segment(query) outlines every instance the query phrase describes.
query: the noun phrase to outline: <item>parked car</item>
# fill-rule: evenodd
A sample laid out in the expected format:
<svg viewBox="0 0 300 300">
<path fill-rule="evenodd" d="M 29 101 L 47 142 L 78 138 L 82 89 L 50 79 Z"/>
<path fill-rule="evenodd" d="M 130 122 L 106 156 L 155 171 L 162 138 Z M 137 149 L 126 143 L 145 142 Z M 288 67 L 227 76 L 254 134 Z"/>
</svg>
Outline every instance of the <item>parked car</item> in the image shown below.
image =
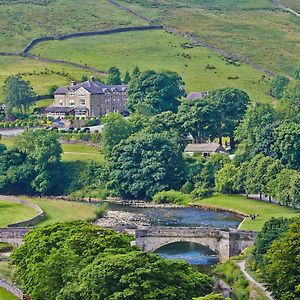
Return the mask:
<svg viewBox="0 0 300 300">
<path fill-rule="evenodd" d="M 90 128 L 86 127 L 87 128 L 83 128 L 82 131 L 83 132 L 89 132 L 90 130 Z"/>
</svg>

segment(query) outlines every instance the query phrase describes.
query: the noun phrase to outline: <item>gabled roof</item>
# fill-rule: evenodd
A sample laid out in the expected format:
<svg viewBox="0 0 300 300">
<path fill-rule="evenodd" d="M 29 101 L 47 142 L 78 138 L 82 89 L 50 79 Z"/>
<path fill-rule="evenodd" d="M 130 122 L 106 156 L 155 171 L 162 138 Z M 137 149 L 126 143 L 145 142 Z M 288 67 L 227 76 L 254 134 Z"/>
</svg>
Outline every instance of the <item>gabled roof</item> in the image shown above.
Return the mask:
<svg viewBox="0 0 300 300">
<path fill-rule="evenodd" d="M 127 90 L 127 85 L 107 85 L 101 82 L 95 81 L 94 79 L 90 79 L 90 80 L 78 84 L 72 85 L 68 87 L 60 87 L 55 91 L 55 95 L 65 95 L 70 92 L 76 92 L 78 89 L 83 88 L 88 92 L 92 94 L 103 94 L 107 91 L 112 92 L 114 91 L 123 92 Z"/>
<path fill-rule="evenodd" d="M 186 98 L 186 99 L 191 100 L 196 100 L 201 99 L 209 95 L 209 92 L 193 92 L 189 93 L 187 97 Z"/>
<path fill-rule="evenodd" d="M 185 152 L 199 152 L 203 153 L 224 152 L 226 153 L 227 152 L 225 148 L 217 143 L 199 143 L 195 144 L 188 144 L 186 148 L 185 147 Z"/>
</svg>

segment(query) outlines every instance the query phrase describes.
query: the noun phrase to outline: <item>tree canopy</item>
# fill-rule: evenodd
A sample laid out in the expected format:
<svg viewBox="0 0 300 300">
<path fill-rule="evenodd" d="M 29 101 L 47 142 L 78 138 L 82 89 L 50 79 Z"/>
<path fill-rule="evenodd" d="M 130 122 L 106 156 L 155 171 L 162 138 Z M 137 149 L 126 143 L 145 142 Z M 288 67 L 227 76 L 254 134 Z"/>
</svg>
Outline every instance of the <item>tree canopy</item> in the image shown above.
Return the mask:
<svg viewBox="0 0 300 300">
<path fill-rule="evenodd" d="M 153 195 L 162 190 L 175 189 L 180 188 L 186 177 L 186 169 L 182 154 L 174 144 L 163 135 L 155 134 L 145 134 L 141 135 L 137 134 L 118 144 L 113 150 L 110 157 L 111 179 L 111 185 L 123 198 L 146 199 L 151 199 Z"/>
<path fill-rule="evenodd" d="M 35 300 L 77 300 L 81 299 L 92 300 L 126 299 L 131 300 L 160 299 L 164 300 L 179 299 L 192 300 L 193 297 L 203 296 L 212 292 L 213 282 L 208 276 L 193 270 L 187 262 L 166 260 L 154 254 L 144 253 L 130 245 L 131 237 L 81 221 L 66 223 L 58 223 L 34 229 L 26 235 L 23 245 L 16 249 L 11 256 L 13 262 L 17 267 L 16 273 L 18 282 L 23 290 Z"/>
<path fill-rule="evenodd" d="M 30 85 L 29 82 L 22 79 L 21 75 L 12 75 L 7 78 L 4 83 L 3 92 L 4 95 L 5 113 L 10 116 L 15 108 L 19 113 L 27 112 L 29 108 L 32 103 L 32 99 L 35 95 L 33 89 Z"/>
<path fill-rule="evenodd" d="M 137 112 L 147 115 L 154 115 L 166 111 L 176 112 L 180 103 L 180 98 L 184 95 L 184 91 L 182 89 L 183 82 L 181 77 L 177 73 L 169 72 L 164 72 L 158 73 L 152 70 L 150 70 L 140 73 L 138 73 L 134 76 L 132 78 L 129 85 L 127 93 L 128 99 L 125 105 L 130 113 Z"/>
<path fill-rule="evenodd" d="M 118 85 L 122 84 L 121 75 L 120 70 L 119 69 L 115 67 L 111 67 L 110 69 L 109 67 L 108 73 L 107 84 L 110 85 Z"/>
</svg>

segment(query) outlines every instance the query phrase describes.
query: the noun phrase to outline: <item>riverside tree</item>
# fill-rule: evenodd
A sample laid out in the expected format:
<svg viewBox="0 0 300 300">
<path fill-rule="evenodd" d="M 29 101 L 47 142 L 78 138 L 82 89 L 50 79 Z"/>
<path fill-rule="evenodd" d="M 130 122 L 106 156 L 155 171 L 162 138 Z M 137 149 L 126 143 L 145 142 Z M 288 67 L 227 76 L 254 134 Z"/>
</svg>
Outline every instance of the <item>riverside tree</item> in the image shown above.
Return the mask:
<svg viewBox="0 0 300 300">
<path fill-rule="evenodd" d="M 21 75 L 12 75 L 7 78 L 4 83 L 3 91 L 5 110 L 6 115 L 11 115 L 14 109 L 20 113 L 26 113 L 31 105 L 32 103 L 32 99 L 35 95 L 34 91 L 29 82 L 22 79 Z"/>
<path fill-rule="evenodd" d="M 18 282 L 23 290 L 35 300 L 70 300 L 85 299 L 104 300 L 113 299 L 142 300 L 146 299 L 179 300 L 183 299 L 190 300 L 194 297 L 203 296 L 212 292 L 213 280 L 207 276 L 196 271 L 186 262 L 164 260 L 157 255 L 142 252 L 129 244 L 133 237 L 110 230 L 100 228 L 87 222 L 77 221 L 68 223 L 58 223 L 34 229 L 27 234 L 22 245 L 15 250 L 11 256 L 12 263 L 16 265 L 16 273 Z"/>
<path fill-rule="evenodd" d="M 130 137 L 126 140 L 121 141 L 113 150 L 109 158 L 111 173 L 111 181 L 110 186 L 118 192 L 120 196 L 125 198 L 142 199 L 150 199 L 158 192 L 163 190 L 176 189 L 180 188 L 184 182 L 186 177 L 186 168 L 182 153 L 170 140 L 163 135 L 157 134 L 138 134 Z"/>
</svg>

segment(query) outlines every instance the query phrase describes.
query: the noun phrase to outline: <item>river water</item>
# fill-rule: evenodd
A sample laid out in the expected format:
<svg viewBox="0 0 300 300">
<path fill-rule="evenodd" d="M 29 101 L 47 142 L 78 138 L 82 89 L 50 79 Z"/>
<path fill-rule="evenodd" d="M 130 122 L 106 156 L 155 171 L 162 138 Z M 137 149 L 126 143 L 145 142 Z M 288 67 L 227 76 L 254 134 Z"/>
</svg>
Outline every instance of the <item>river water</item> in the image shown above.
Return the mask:
<svg viewBox="0 0 300 300">
<path fill-rule="evenodd" d="M 204 227 L 227 228 L 237 228 L 242 220 L 231 213 L 209 210 L 205 210 L 191 207 L 177 208 L 145 208 L 113 203 L 109 203 L 109 211 L 114 213 L 121 218 L 122 214 L 133 216 L 133 223 L 135 224 L 130 223 L 130 226 L 139 225 L 139 221 L 144 225 L 157 226 L 180 227 Z M 198 244 L 187 242 L 180 242 L 167 245 L 160 248 L 156 251 L 162 257 L 170 259 L 178 259 L 185 260 L 201 271 L 208 271 L 210 267 L 218 262 L 218 256 L 209 249 L 208 248 Z"/>
</svg>

